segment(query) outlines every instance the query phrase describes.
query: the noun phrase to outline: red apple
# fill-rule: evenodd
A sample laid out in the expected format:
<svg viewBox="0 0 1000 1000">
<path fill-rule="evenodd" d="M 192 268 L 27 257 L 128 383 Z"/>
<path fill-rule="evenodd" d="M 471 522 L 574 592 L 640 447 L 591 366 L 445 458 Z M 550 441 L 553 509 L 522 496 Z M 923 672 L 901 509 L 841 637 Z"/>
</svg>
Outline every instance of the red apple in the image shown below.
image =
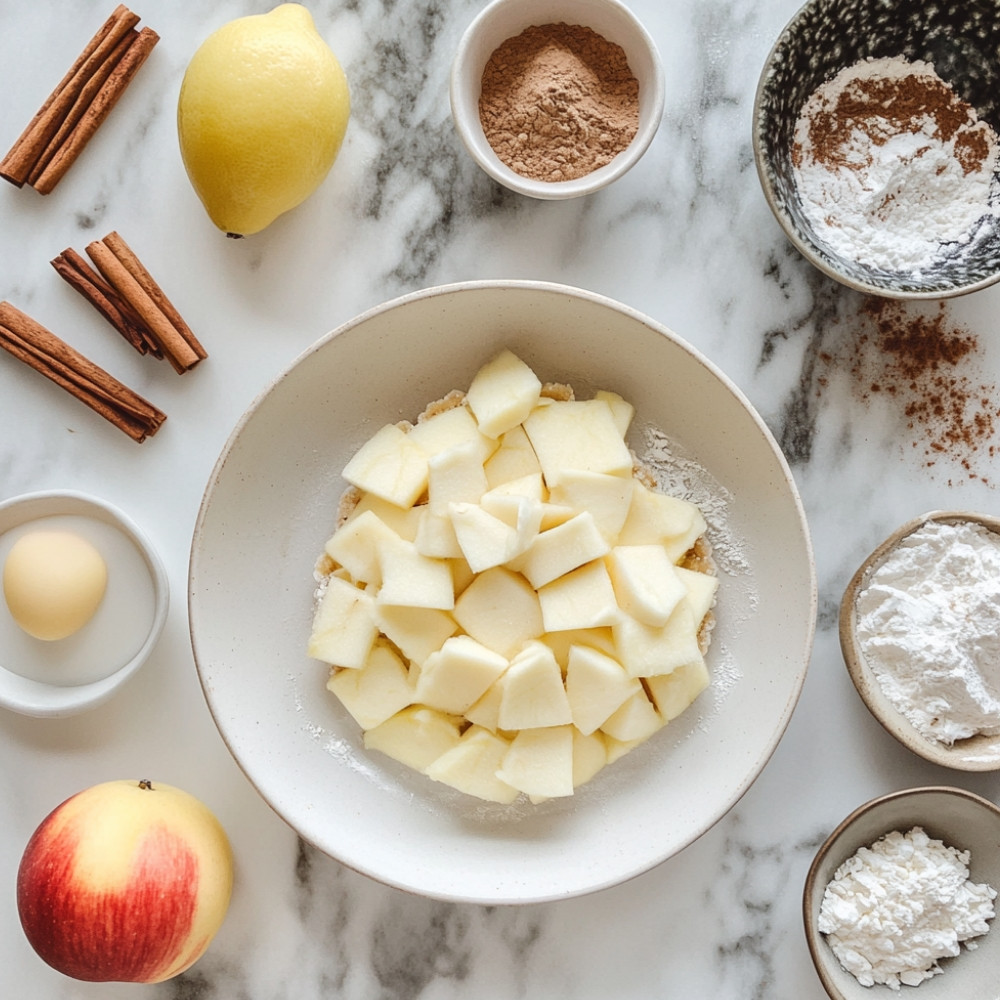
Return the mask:
<svg viewBox="0 0 1000 1000">
<path fill-rule="evenodd" d="M 182 973 L 202 955 L 225 918 L 232 890 L 233 868 L 230 844 L 220 823 L 205 805 L 187 792 L 163 784 L 128 780 L 100 783 L 69 798 L 48 815 L 28 841 L 18 872 L 16 905 L 29 943 L 46 963 L 70 977 L 88 981 L 160 982 Z"/>
</svg>

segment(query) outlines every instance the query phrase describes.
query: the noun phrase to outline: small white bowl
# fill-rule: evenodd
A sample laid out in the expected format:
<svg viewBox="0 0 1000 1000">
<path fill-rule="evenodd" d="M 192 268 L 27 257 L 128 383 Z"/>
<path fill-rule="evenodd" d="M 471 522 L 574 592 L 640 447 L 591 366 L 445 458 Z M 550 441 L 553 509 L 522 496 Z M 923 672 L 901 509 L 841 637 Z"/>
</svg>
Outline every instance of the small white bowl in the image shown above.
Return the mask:
<svg viewBox="0 0 1000 1000">
<path fill-rule="evenodd" d="M 0 706 L 33 717 L 58 717 L 76 714 L 105 702 L 145 662 L 164 628 L 169 602 L 168 580 L 161 560 L 141 531 L 125 514 L 105 501 L 73 491 L 27 493 L 0 503 L 0 566 L 8 550 L 3 542 L 37 521 L 43 527 L 48 519 L 72 519 L 61 521 L 97 543 L 108 564 L 108 588 L 97 614 L 78 634 L 55 643 L 42 642 L 23 633 L 14 621 L 4 600 L 0 599 Z M 121 662 L 100 666 L 100 655 L 121 638 Z"/>
<path fill-rule="evenodd" d="M 898 791 L 873 799 L 850 814 L 821 846 L 808 871 L 803 894 L 803 915 L 808 946 L 819 977 L 831 1000 L 871 1000 L 874 995 L 891 995 L 886 986 L 864 987 L 844 969 L 817 925 L 824 892 L 839 866 L 859 850 L 895 830 L 905 833 L 918 825 L 930 836 L 960 850 L 970 850 L 970 880 L 1000 888 L 1000 809 L 990 801 L 965 790 L 953 787 L 929 786 Z M 1000 966 L 1000 928 L 993 919 L 989 933 L 976 939 L 977 947 L 941 961 L 942 973 L 919 984 L 919 1000 L 986 1000 L 997 996 L 997 971 Z"/>
<path fill-rule="evenodd" d="M 654 41 L 632 12 L 618 0 L 493 0 L 472 22 L 461 39 L 451 72 L 450 95 L 453 121 L 468 151 L 485 172 L 512 191 L 542 200 L 559 200 L 590 194 L 610 184 L 630 170 L 646 151 L 660 124 L 664 105 L 664 72 Z M 552 182 L 535 180 L 519 174 L 502 162 L 486 139 L 478 110 L 483 71 L 492 54 L 503 42 L 532 26 L 562 22 L 585 26 L 624 49 L 630 69 L 639 82 L 639 123 L 637 133 L 629 146 L 606 165 L 574 180 Z"/>
<path fill-rule="evenodd" d="M 867 557 L 849 582 L 842 599 L 839 625 L 841 649 L 850 676 L 859 694 L 872 714 L 892 736 L 909 749 L 930 762 L 957 770 L 974 772 L 1000 770 L 1000 736 L 978 735 L 949 745 L 927 738 L 900 712 L 886 696 L 877 677 L 868 664 L 858 640 L 856 627 L 858 594 L 877 567 L 882 563 L 901 540 L 929 521 L 974 522 L 1000 534 L 1000 518 L 965 511 L 932 511 L 913 519 L 896 530 Z"/>
</svg>

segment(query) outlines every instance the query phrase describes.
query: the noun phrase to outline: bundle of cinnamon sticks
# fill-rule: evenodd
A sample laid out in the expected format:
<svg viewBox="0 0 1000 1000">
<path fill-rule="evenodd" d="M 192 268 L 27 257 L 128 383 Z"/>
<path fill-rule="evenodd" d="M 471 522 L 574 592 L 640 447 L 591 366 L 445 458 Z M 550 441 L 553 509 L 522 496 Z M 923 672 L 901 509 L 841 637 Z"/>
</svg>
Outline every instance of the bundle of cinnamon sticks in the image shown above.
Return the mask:
<svg viewBox="0 0 1000 1000">
<path fill-rule="evenodd" d="M 159 39 L 158 35 L 149 28 L 135 29 L 141 18 L 120 4 L 94 36 L 0 163 L 0 176 L 19 187 L 26 183 L 42 194 L 50 193 L 76 159 L 123 94 Z"/>
<path fill-rule="evenodd" d="M 90 302 L 137 351 L 158 358 L 166 358 L 178 373 L 189 371 L 208 355 L 184 320 L 136 255 L 117 232 L 111 232 L 101 240 L 93 241 L 85 249 L 96 268 L 90 266 L 85 258 L 71 248 L 66 249 L 51 262 L 57 273 Z"/>
<path fill-rule="evenodd" d="M 4 300 L 0 305 L 0 347 L 64 389 L 139 443 L 155 433 L 166 419 L 166 414 L 81 354 L 29 316 Z"/>
</svg>

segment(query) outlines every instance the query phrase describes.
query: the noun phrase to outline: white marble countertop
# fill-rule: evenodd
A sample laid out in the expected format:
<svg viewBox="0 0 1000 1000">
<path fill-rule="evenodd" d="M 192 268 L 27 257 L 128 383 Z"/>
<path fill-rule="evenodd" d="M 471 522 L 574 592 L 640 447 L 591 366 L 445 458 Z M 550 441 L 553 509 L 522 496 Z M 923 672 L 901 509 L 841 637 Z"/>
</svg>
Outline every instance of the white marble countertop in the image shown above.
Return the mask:
<svg viewBox="0 0 1000 1000">
<path fill-rule="evenodd" d="M 751 105 L 762 61 L 799 0 L 630 0 L 662 51 L 668 93 L 663 125 L 642 162 L 611 189 L 584 200 L 541 204 L 492 185 L 462 150 L 449 118 L 447 79 L 452 52 L 481 0 L 333 0 L 309 5 L 349 76 L 355 106 L 345 145 L 331 175 L 308 204 L 250 240 L 230 241 L 210 225 L 183 172 L 176 141 L 175 108 L 182 71 L 201 39 L 227 19 L 269 8 L 235 0 L 176 0 L 137 11 L 163 38 L 118 107 L 52 195 L 0 184 L 0 293 L 165 409 L 170 418 L 157 436 L 140 446 L 6 355 L 0 356 L 0 496 L 64 487 L 96 494 L 123 508 L 151 537 L 166 563 L 173 595 L 166 630 L 150 662 L 112 702 L 84 715 L 53 721 L 0 712 L 0 996 L 38 1000 L 148 996 L 183 999 L 549 997 L 636 1000 L 657 996 L 806 1000 L 824 995 L 806 950 L 800 914 L 802 880 L 818 844 L 849 811 L 874 795 L 917 784 L 949 783 L 998 799 L 1000 776 L 948 772 L 917 759 L 887 736 L 855 694 L 841 659 L 836 630 L 839 597 L 856 565 L 897 523 L 941 506 L 994 511 L 999 474 L 987 440 L 977 453 L 928 459 L 929 429 L 905 416 L 902 398 L 865 392 L 848 361 L 862 357 L 871 324 L 862 299 L 818 274 L 790 247 L 767 208 L 755 173 L 750 138 Z M 821 605 L 814 655 L 798 707 L 772 760 L 741 802 L 685 852 L 627 884 L 585 898 L 528 907 L 491 908 L 426 901 L 371 882 L 301 844 L 244 779 L 216 732 L 199 687 L 186 627 L 186 573 L 191 534 L 208 474 L 237 419 L 259 391 L 317 337 L 369 307 L 420 287 L 468 279 L 513 277 L 558 281 L 602 293 L 655 317 L 704 352 L 747 393 L 781 443 L 802 493 L 815 544 Z M 229 917 L 207 955 L 182 977 L 157 987 L 77 984 L 40 963 L 19 930 L 13 887 L 19 856 L 34 826 L 56 803 L 91 783 L 141 772 L 186 788 L 212 805 L 232 837 L 239 876 Z M 125 236 L 204 342 L 210 360 L 184 378 L 128 350 L 49 267 L 50 258 L 114 230 Z M 104 3 L 0 2 L 0 146 L 8 147 L 108 11 Z M 915 311 L 976 335 L 978 345 L 956 373 L 988 394 L 1000 384 L 1000 287 L 946 303 L 926 303 Z"/>
</svg>

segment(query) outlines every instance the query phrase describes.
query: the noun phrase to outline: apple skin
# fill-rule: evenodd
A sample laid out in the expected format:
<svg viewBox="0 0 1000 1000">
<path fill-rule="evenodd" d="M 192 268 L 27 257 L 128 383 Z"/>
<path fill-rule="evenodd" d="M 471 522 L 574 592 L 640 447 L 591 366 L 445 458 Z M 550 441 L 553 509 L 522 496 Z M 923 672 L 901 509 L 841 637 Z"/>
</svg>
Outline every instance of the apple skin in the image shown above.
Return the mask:
<svg viewBox="0 0 1000 1000">
<path fill-rule="evenodd" d="M 101 783 L 70 797 L 45 818 L 27 843 L 17 875 L 17 907 L 28 942 L 45 962 L 65 975 L 84 981 L 158 983 L 184 972 L 203 954 L 226 916 L 233 884 L 233 858 L 228 838 L 214 814 L 193 795 L 165 784 L 126 780 Z"/>
</svg>

